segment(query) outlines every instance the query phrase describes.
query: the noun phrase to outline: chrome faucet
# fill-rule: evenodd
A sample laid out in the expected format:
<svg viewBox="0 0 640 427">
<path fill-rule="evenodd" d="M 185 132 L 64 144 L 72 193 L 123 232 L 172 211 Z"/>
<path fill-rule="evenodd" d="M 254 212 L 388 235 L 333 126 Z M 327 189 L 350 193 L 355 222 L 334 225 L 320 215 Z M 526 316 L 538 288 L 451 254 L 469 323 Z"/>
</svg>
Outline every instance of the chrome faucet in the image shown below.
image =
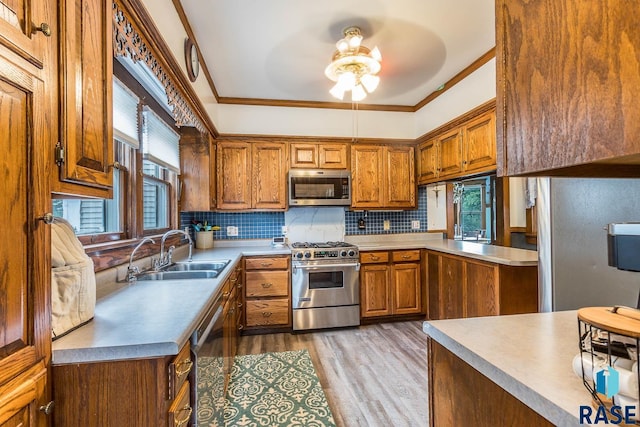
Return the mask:
<svg viewBox="0 0 640 427">
<path fill-rule="evenodd" d="M 171 248 L 166 254 L 164 248 L 165 242 L 168 237 L 175 234 L 182 234 L 186 236 L 189 241 L 189 252 L 188 261 L 191 262 L 192 260 L 192 256 L 193 242 L 190 234 L 182 230 L 178 229 L 174 229 L 168 231 L 162 236 L 161 243 L 159 259 L 155 266 L 156 270 L 171 263 L 172 261 L 172 252 Z"/>
<path fill-rule="evenodd" d="M 140 241 L 132 251 L 130 257 L 130 259 L 127 271 L 127 282 L 131 282 L 136 280 L 136 274 L 140 273 L 138 266 L 133 266 L 134 255 L 137 250 L 146 242 L 150 242 L 155 244 L 155 241 L 150 238 L 146 237 Z"/>
</svg>

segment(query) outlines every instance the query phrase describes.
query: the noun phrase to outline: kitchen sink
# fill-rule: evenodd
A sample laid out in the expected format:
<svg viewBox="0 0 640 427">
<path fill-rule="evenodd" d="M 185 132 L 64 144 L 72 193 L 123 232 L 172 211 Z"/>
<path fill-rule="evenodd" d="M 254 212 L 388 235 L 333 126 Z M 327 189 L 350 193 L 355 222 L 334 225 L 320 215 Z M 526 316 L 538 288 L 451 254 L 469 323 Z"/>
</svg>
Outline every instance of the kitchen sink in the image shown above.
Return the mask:
<svg viewBox="0 0 640 427">
<path fill-rule="evenodd" d="M 183 262 L 178 262 L 170 265 L 166 267 L 161 270 L 166 272 L 173 271 L 209 271 L 211 270 L 219 272 L 223 270 L 231 260 L 216 260 L 214 261 Z"/>
<path fill-rule="evenodd" d="M 161 280 L 184 280 L 191 279 L 214 278 L 218 277 L 219 271 L 209 270 L 194 270 L 192 271 L 170 271 L 148 272 L 141 274 L 136 277 L 138 281 Z"/>
</svg>

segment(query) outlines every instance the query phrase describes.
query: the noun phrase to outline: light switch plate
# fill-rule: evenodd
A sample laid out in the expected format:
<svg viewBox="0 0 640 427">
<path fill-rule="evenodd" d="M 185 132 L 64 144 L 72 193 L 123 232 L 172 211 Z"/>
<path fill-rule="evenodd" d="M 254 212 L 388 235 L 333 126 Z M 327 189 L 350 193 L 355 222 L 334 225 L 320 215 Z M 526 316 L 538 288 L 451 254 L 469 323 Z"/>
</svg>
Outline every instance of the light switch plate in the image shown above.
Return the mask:
<svg viewBox="0 0 640 427">
<path fill-rule="evenodd" d="M 234 226 L 228 226 L 227 229 L 227 236 L 238 236 L 238 227 Z"/>
<path fill-rule="evenodd" d="M 412 220 L 411 224 L 411 228 L 415 230 L 416 229 L 420 229 L 420 221 L 418 220 Z"/>
<path fill-rule="evenodd" d="M 384 220 L 383 225 L 383 229 L 386 231 L 390 230 L 390 220 Z"/>
</svg>

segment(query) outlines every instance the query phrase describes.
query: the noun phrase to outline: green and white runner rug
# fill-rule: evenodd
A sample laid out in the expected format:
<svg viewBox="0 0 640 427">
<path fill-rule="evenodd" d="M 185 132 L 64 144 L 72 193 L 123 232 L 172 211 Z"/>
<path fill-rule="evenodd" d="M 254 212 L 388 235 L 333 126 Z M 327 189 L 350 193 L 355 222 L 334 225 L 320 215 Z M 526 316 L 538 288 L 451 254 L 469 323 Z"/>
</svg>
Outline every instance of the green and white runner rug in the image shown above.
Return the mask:
<svg viewBox="0 0 640 427">
<path fill-rule="evenodd" d="M 307 350 L 239 356 L 235 358 L 225 404 L 224 417 L 226 426 L 269 427 L 294 426 L 327 427 L 336 425 Z"/>
</svg>

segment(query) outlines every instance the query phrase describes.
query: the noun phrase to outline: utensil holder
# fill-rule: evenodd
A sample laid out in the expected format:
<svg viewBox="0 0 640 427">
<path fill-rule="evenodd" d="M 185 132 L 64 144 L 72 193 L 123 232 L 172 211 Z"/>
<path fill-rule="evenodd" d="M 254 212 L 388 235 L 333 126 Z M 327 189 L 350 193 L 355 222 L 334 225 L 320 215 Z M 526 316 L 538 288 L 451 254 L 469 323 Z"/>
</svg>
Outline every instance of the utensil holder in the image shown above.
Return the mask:
<svg viewBox="0 0 640 427">
<path fill-rule="evenodd" d="M 195 233 L 196 235 L 196 249 L 208 249 L 214 247 L 214 242 L 213 235 L 214 231 L 200 231 Z"/>
</svg>

